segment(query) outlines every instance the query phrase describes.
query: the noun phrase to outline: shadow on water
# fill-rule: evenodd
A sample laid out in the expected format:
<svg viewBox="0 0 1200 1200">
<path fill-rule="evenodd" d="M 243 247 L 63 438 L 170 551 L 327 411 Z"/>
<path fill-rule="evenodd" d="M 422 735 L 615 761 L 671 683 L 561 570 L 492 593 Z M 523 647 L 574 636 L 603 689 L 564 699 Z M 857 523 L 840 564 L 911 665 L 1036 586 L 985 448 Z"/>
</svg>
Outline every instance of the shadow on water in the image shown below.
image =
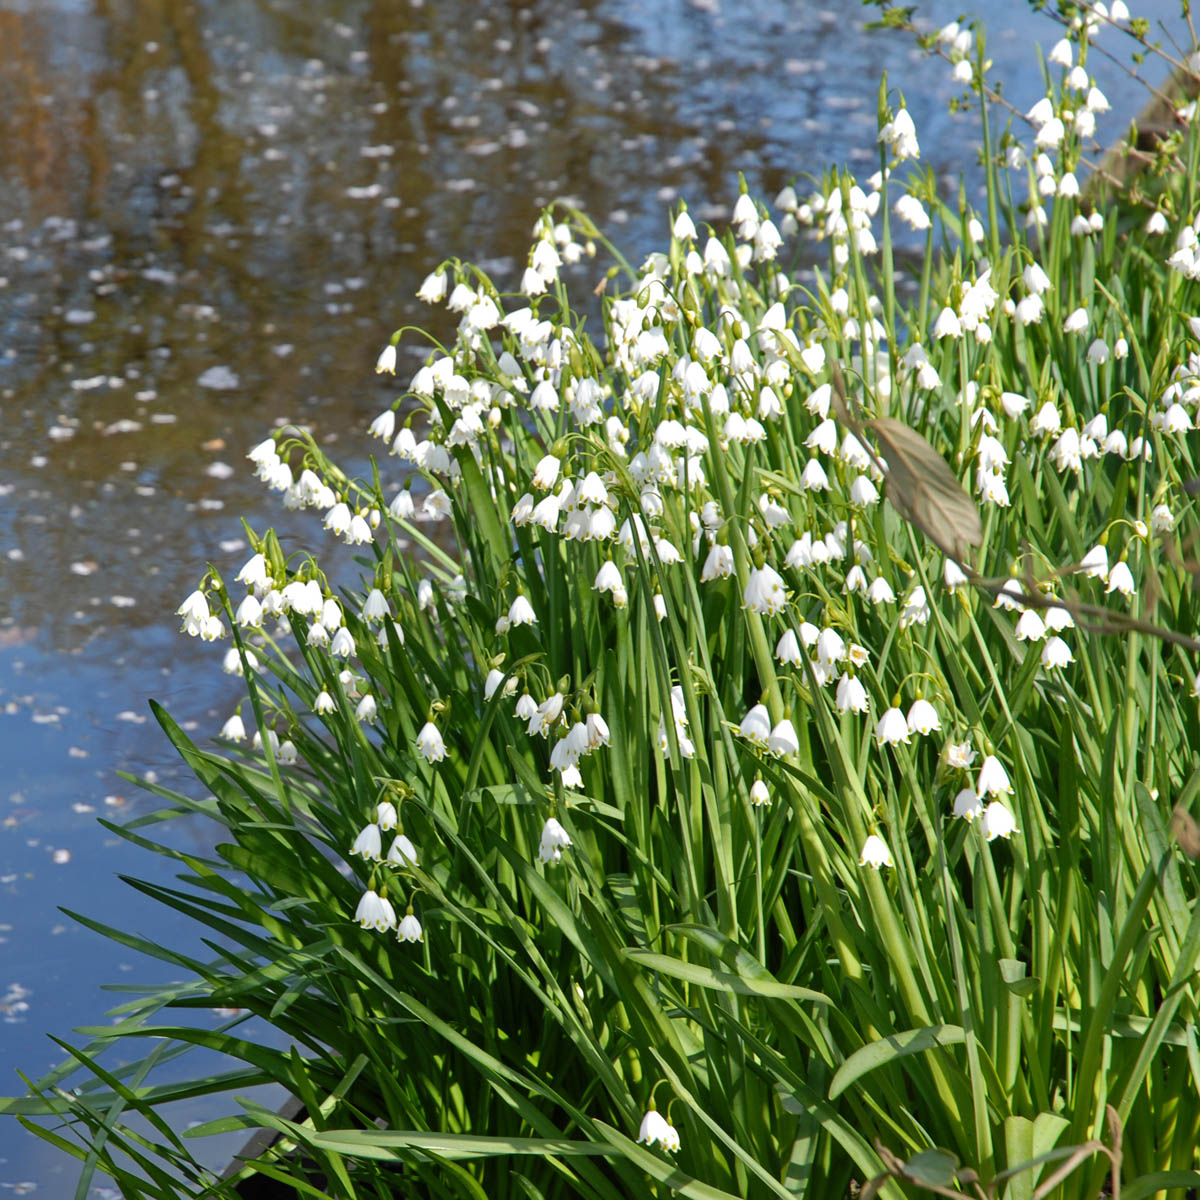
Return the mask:
<svg viewBox="0 0 1200 1200">
<path fill-rule="evenodd" d="M 864 12 L 847 0 L 705 0 L 460 3 L 442 0 L 0 0 L 0 764 L 0 1060 L 7 1068 L 0 1092 L 21 1091 L 15 1068 L 37 1075 L 60 1056 L 43 1035 L 101 1019 L 101 981 L 164 977 L 67 921 L 58 905 L 184 945 L 193 935 L 118 883 L 115 874 L 163 871 L 95 823 L 143 810 L 152 802 L 115 776 L 119 768 L 176 777 L 165 742 L 147 716 L 146 698 L 157 696 L 203 741 L 218 729 L 240 689 L 219 673 L 220 651 L 178 636 L 172 613 L 210 560 L 229 572 L 247 557 L 239 514 L 264 527 L 280 514 L 246 469 L 244 454 L 276 421 L 301 421 L 362 460 L 365 424 L 397 394 L 370 370 L 391 329 L 417 320 L 448 336 L 451 326 L 412 299 L 422 277 L 447 255 L 482 263 L 503 290 L 516 286 L 540 206 L 564 196 L 590 211 L 633 260 L 662 240 L 665 206 L 680 196 L 702 220 L 727 214 L 743 171 L 752 190 L 768 199 L 795 176 L 841 161 L 873 171 L 876 86 L 881 69 L 903 86 L 929 160 L 940 173 L 972 168 L 975 149 L 947 117 L 948 72 L 898 39 L 863 33 Z M 1019 108 L 1041 94 L 1029 39 L 1054 37 L 1051 25 L 1015 6 L 990 46 Z M 9 1122 L 0 1125 L 0 1186 L 30 1181 L 58 1195 L 72 1172 Z M 1141 103 L 1141 90 L 1115 84 L 1112 135 Z M 922 6 L 932 25 L 959 15 L 941 2 Z M 591 286 L 597 267 L 577 268 L 579 292 Z M 203 829 L 180 833 L 203 846 Z M 401 357 L 401 377 L 420 360 Z"/>
</svg>

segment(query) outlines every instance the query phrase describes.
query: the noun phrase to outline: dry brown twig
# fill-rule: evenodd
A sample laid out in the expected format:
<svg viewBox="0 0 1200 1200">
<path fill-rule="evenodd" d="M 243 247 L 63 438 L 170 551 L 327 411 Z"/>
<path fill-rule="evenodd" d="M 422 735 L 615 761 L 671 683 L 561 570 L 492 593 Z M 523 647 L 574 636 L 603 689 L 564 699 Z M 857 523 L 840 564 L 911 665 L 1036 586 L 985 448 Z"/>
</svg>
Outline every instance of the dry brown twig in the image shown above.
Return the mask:
<svg viewBox="0 0 1200 1200">
<path fill-rule="evenodd" d="M 970 585 L 998 599 L 1035 609 L 1064 608 L 1083 632 L 1099 634 L 1142 634 L 1200 653 L 1200 640 L 1146 620 L 1081 600 L 1077 595 L 1054 595 L 1051 590 L 1064 578 L 1085 569 L 1082 563 L 1069 563 L 1041 579 L 1029 571 L 1023 576 L 985 577 L 969 562 L 970 552 L 982 543 L 982 526 L 977 507 L 945 460 L 921 434 L 893 418 L 859 419 L 850 409 L 842 373 L 832 354 L 832 406 L 837 419 L 855 435 L 887 481 L 887 498 L 900 515 L 961 567 Z M 882 446 L 887 458 L 874 446 L 870 433 Z"/>
</svg>

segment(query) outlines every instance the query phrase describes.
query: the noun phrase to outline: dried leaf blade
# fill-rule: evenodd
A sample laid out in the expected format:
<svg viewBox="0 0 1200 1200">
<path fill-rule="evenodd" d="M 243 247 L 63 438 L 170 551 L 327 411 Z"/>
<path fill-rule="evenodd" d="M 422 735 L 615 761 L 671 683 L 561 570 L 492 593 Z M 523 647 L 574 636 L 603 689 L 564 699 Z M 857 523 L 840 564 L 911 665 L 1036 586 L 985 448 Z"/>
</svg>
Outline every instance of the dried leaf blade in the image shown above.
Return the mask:
<svg viewBox="0 0 1200 1200">
<path fill-rule="evenodd" d="M 959 562 L 965 562 L 969 550 L 982 542 L 982 525 L 977 508 L 945 460 L 923 436 L 898 420 L 880 417 L 866 423 L 876 437 L 886 466 L 887 497 L 902 517 L 917 527 L 942 551 Z"/>
</svg>

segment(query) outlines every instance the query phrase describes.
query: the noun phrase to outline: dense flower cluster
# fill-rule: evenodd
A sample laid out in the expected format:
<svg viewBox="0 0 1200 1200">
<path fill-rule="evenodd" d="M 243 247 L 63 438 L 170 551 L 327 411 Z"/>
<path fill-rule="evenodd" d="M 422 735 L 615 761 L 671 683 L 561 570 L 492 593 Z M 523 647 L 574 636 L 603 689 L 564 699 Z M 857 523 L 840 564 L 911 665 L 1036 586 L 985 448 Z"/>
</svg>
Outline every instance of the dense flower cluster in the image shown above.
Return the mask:
<svg viewBox="0 0 1200 1200">
<path fill-rule="evenodd" d="M 305 722 L 352 722 L 404 759 L 414 792 L 485 751 L 457 735 L 455 713 L 503 714 L 516 751 L 540 781 L 536 862 L 561 874 L 579 865 L 571 806 L 606 788 L 612 717 L 648 730 L 659 758 L 641 768 L 664 799 L 727 745 L 735 763 L 721 778 L 752 821 L 832 761 L 831 737 L 870 782 L 844 795 L 843 870 L 880 870 L 928 853 L 894 793 L 917 777 L 936 793 L 942 821 L 980 846 L 1020 837 L 1039 801 L 1012 766 L 1011 719 L 993 678 L 962 661 L 991 628 L 1039 697 L 1054 703 L 1076 660 L 1079 604 L 1128 610 L 1166 559 L 1182 497 L 1170 460 L 1172 441 L 1195 429 L 1200 399 L 1200 322 L 1188 326 L 1189 347 L 1145 412 L 1129 398 L 1127 314 L 1073 265 L 1081 242 L 1105 231 L 1082 199 L 1075 168 L 1108 102 L 1078 61 L 1094 31 L 1086 22 L 1048 55 L 1062 75 L 1027 113 L 1033 144 L 1008 143 L 1001 152 L 1028 180 L 1029 228 L 1042 234 L 1002 252 L 976 211 L 961 212 L 959 258 L 934 285 L 928 308 L 900 324 L 890 280 L 868 269 L 888 241 L 880 225 L 894 217 L 916 232 L 944 223 L 944 210 L 916 174 L 895 199 L 903 165 L 921 155 L 914 121 L 899 105 L 878 131 L 885 168 L 864 181 L 833 173 L 804 199 L 788 186 L 769 208 L 742 192 L 727 231 L 701 230 L 682 205 L 672 216 L 670 243 L 602 301 L 602 336 L 593 340 L 569 310 L 542 297 L 565 294 L 564 270 L 595 253 L 583 219 L 541 218 L 514 302 L 480 272 L 444 265 L 424 280 L 419 297 L 459 315 L 455 344 L 431 355 L 368 432 L 385 444 L 384 491 L 349 481 L 307 439 L 285 432 L 250 451 L 255 473 L 293 509 L 315 509 L 327 536 L 375 552 L 379 567 L 361 590 L 336 593 L 312 558 L 285 560 L 269 535 L 236 575 L 246 594 L 220 605 L 216 585 L 194 592 L 178 609 L 186 633 L 212 640 L 228 634 L 223 616 L 247 639 L 274 623 L 312 673 Z M 908 424 L 945 460 L 984 515 L 988 535 L 971 562 L 939 552 L 880 499 L 912 485 L 845 407 Z M 411 905 L 399 921 L 386 889 L 422 885 L 422 858 L 400 825 L 403 791 L 345 834 L 362 893 L 353 919 L 409 943 L 425 939 Z M 610 648 L 635 634 L 646 660 L 645 711 L 627 712 L 580 647 L 590 638 Z M 462 694 L 438 694 L 425 662 L 439 642 L 457 641 L 472 672 Z M 948 25 L 937 37 L 960 84 L 979 85 L 970 32 Z M 781 260 L 805 236 L 829 247 L 829 273 L 802 280 Z M 1129 514 L 1098 517 L 1091 500 L 1115 473 L 1138 481 Z M 1176 235 L 1170 270 L 1200 279 L 1200 214 Z M 577 667 L 552 677 L 541 652 L 568 629 Z M 679 1134 L 651 1108 L 638 1140 L 675 1151 Z M 403 536 L 426 550 L 422 568 L 392 569 L 391 551 Z M 1057 495 L 1080 516 L 1072 538 L 1049 539 Z M 1076 375 L 1036 369 L 1037 356 L 1066 343 Z M 1032 361 L 1023 391 L 1001 361 L 1016 345 Z M 264 731 L 276 764 L 300 766 L 295 743 Z M 247 737 L 240 711 L 220 731 L 231 742 Z M 377 371 L 395 374 L 395 343 L 380 353 Z M 259 663 L 245 650 L 226 667 L 254 673 Z M 1008 580 L 989 597 L 974 584 L 987 575 Z M 395 685 L 406 636 L 419 646 Z M 1147 237 L 1166 236 L 1165 220 L 1151 218 Z"/>
</svg>

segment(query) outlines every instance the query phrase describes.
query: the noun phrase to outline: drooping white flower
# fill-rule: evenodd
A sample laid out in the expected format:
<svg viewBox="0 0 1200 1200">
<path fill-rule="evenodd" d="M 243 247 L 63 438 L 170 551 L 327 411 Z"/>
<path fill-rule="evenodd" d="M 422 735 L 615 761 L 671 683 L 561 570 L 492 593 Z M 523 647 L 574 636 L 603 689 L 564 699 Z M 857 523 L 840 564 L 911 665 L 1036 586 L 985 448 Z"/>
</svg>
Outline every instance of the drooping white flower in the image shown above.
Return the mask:
<svg viewBox="0 0 1200 1200">
<path fill-rule="evenodd" d="M 1054 117 L 1043 125 L 1038 131 L 1035 137 L 1035 146 L 1040 149 L 1054 149 L 1060 145 L 1065 135 L 1065 127 L 1061 118 Z"/>
<path fill-rule="evenodd" d="M 389 505 L 388 511 L 390 515 L 398 519 L 409 520 L 414 516 L 415 506 L 410 489 L 404 488 L 399 491 Z"/>
<path fill-rule="evenodd" d="M 768 750 L 774 755 L 783 757 L 797 754 L 799 750 L 799 744 L 797 735 L 790 719 L 785 718 L 778 722 L 770 734 L 768 741 Z"/>
<path fill-rule="evenodd" d="M 247 587 L 260 593 L 268 587 L 270 582 L 270 577 L 264 554 L 256 553 L 244 564 L 236 577 L 237 581 L 242 583 Z"/>
<path fill-rule="evenodd" d="M 742 192 L 735 204 L 731 218 L 732 222 L 737 228 L 738 237 L 745 241 L 752 240 L 757 230 L 760 218 L 758 210 L 752 198 L 746 192 Z"/>
<path fill-rule="evenodd" d="M 886 867 L 892 868 L 894 864 L 890 850 L 885 842 L 879 835 L 871 834 L 866 839 L 860 852 L 859 865 L 870 867 L 876 870 Z"/>
<path fill-rule="evenodd" d="M 988 469 L 1001 469 L 1009 464 L 1009 457 L 1003 445 L 996 437 L 989 433 L 983 433 L 980 437 L 977 449 L 977 453 L 979 464 Z M 978 412 L 989 415 L 984 408 Z"/>
<path fill-rule="evenodd" d="M 1016 319 L 1020 325 L 1027 326 L 1039 323 L 1043 319 L 1045 308 L 1040 296 L 1031 294 L 1024 297 L 1017 303 L 1014 312 Z"/>
<path fill-rule="evenodd" d="M 565 699 L 562 693 L 556 691 L 535 708 L 534 712 L 528 719 L 528 731 L 531 736 L 541 735 L 545 736 L 547 731 L 556 723 L 561 714 Z"/>
<path fill-rule="evenodd" d="M 874 733 L 877 743 L 881 745 L 902 743 L 906 744 L 910 743 L 909 728 L 904 713 L 897 707 L 893 706 L 885 711 L 877 722 Z"/>
<path fill-rule="evenodd" d="M 418 734 L 415 744 L 422 755 L 430 763 L 440 761 L 446 757 L 446 749 L 444 741 L 438 729 L 431 721 L 427 721 Z"/>
<path fill-rule="evenodd" d="M 713 545 L 706 559 L 701 572 L 701 582 L 707 582 L 721 578 L 727 578 L 733 573 L 734 565 L 733 553 L 731 548 L 718 543 Z"/>
<path fill-rule="evenodd" d="M 552 383 L 548 380 L 542 380 L 533 390 L 529 398 L 529 407 L 535 411 L 548 412 L 555 412 L 559 409 L 560 398 Z"/>
<path fill-rule="evenodd" d="M 1072 67 L 1074 59 L 1072 43 L 1066 38 L 1061 38 L 1052 48 L 1047 57 L 1050 62 L 1068 69 Z"/>
<path fill-rule="evenodd" d="M 1001 795 L 1010 793 L 1012 789 L 1007 772 L 1000 761 L 993 755 L 989 754 L 984 759 L 980 769 L 977 781 L 976 790 L 980 797 L 991 795 Z"/>
<path fill-rule="evenodd" d="M 420 921 L 415 915 L 411 905 L 407 908 L 406 915 L 400 920 L 397 930 L 397 940 L 405 942 L 423 942 L 423 931 Z"/>
<path fill-rule="evenodd" d="M 280 740 L 277 734 L 274 730 L 268 730 L 266 734 L 266 739 L 269 743 L 273 752 L 277 752 L 280 744 Z M 263 748 L 263 736 L 261 731 L 256 730 L 252 742 L 253 749 L 260 750 Z"/>
<path fill-rule="evenodd" d="M 1041 617 L 1034 609 L 1029 609 L 1022 613 L 1017 623 L 1015 633 L 1017 641 L 1041 641 L 1045 636 L 1045 626 Z"/>
<path fill-rule="evenodd" d="M 1043 648 L 1041 659 L 1043 666 L 1049 669 L 1056 669 L 1064 667 L 1074 661 L 1074 656 L 1068 644 L 1061 638 L 1056 635 L 1048 639 Z"/>
<path fill-rule="evenodd" d="M 1054 605 L 1045 610 L 1043 617 L 1047 630 L 1053 633 L 1062 631 L 1066 629 L 1074 628 L 1075 623 L 1071 614 L 1066 608 L 1059 605 Z"/>
<path fill-rule="evenodd" d="M 364 602 L 362 616 L 366 622 L 372 623 L 386 619 L 390 614 L 386 598 L 381 590 L 377 588 L 372 588 Z"/>
<path fill-rule="evenodd" d="M 351 545 L 362 545 L 372 541 L 372 532 L 369 524 L 362 514 L 355 514 L 351 519 L 349 527 L 344 536 L 344 540 Z"/>
<path fill-rule="evenodd" d="M 917 585 L 910 592 L 904 603 L 899 620 L 901 630 L 913 624 L 925 625 L 930 618 L 931 612 L 923 586 Z"/>
<path fill-rule="evenodd" d="M 829 664 L 841 661 L 846 657 L 846 645 L 844 640 L 834 629 L 827 627 L 819 632 L 815 643 L 819 661 Z M 801 630 L 802 636 L 804 632 L 803 626 Z"/>
<path fill-rule="evenodd" d="M 466 283 L 458 282 L 450 293 L 446 306 L 452 311 L 462 314 L 466 313 L 477 300 L 477 293 Z"/>
<path fill-rule="evenodd" d="M 771 731 L 770 718 L 766 707 L 760 703 L 752 707 L 744 717 L 739 728 L 739 733 L 759 749 L 767 749 Z"/>
<path fill-rule="evenodd" d="M 324 521 L 324 527 L 336 535 L 341 536 L 348 532 L 352 518 L 351 512 L 346 502 L 338 502 L 327 512 Z"/>
<path fill-rule="evenodd" d="M 516 597 L 509 608 L 507 615 L 510 626 L 514 627 L 522 625 L 537 625 L 537 617 L 530 601 L 523 594 Z"/>
<path fill-rule="evenodd" d="M 666 1150 L 673 1151 L 679 1149 L 679 1140 L 677 1130 L 652 1106 L 645 1114 L 641 1122 L 637 1139 L 638 1143 L 650 1146 L 657 1144 Z"/>
<path fill-rule="evenodd" d="M 800 569 L 812 565 L 812 550 L 813 540 L 810 532 L 806 531 L 794 541 L 789 549 L 785 558 L 785 565 L 794 569 Z"/>
<path fill-rule="evenodd" d="M 1164 413 L 1154 413 L 1151 419 L 1153 424 L 1165 432 L 1173 434 L 1186 432 L 1192 429 L 1193 425 L 1192 419 L 1182 404 L 1176 402 L 1169 405 Z"/>
<path fill-rule="evenodd" d="M 1122 559 L 1115 564 L 1109 572 L 1106 589 L 1106 593 L 1117 591 L 1126 597 L 1136 594 L 1136 586 L 1130 569 L 1127 563 Z"/>
<path fill-rule="evenodd" d="M 969 787 L 964 787 L 956 795 L 953 807 L 953 815 L 962 818 L 970 822 L 983 814 L 984 807 L 975 790 Z"/>
<path fill-rule="evenodd" d="M 1056 407 L 1051 401 L 1047 401 L 1041 407 L 1030 422 L 1030 430 L 1035 434 L 1043 434 L 1050 436 L 1057 434 L 1061 428 L 1061 417 Z"/>
<path fill-rule="evenodd" d="M 838 439 L 838 428 L 836 422 L 831 418 L 826 418 L 819 423 L 807 437 L 804 444 L 807 448 L 817 450 L 828 455 L 833 455 L 837 449 Z"/>
<path fill-rule="evenodd" d="M 369 427 L 369 434 L 389 442 L 392 438 L 395 430 L 396 414 L 393 409 L 388 409 L 377 416 Z"/>
<path fill-rule="evenodd" d="M 240 714 L 235 713 L 221 726 L 220 737 L 237 743 L 246 739 L 246 732 L 243 720 Z"/>
<path fill-rule="evenodd" d="M 541 862 L 558 864 L 561 860 L 563 849 L 572 846 L 572 841 L 566 830 L 556 818 L 551 816 L 546 821 L 541 834 L 538 857 Z"/>
<path fill-rule="evenodd" d="M 875 504 L 879 498 L 878 491 L 873 482 L 865 475 L 857 475 L 852 483 L 850 490 L 850 499 L 851 503 L 865 508 Z"/>
<path fill-rule="evenodd" d="M 864 686 L 858 677 L 847 673 L 839 679 L 835 697 L 836 706 L 840 712 L 864 713 L 868 711 L 869 703 L 868 695 Z"/>
<path fill-rule="evenodd" d="M 787 595 L 782 578 L 768 564 L 761 567 L 752 569 L 744 593 L 744 607 L 754 612 L 769 615 L 777 615 L 786 607 Z"/>
<path fill-rule="evenodd" d="M 361 698 L 355 710 L 355 715 L 357 720 L 368 722 L 374 721 L 377 714 L 377 703 L 371 694 L 367 694 Z"/>
<path fill-rule="evenodd" d="M 177 610 L 177 614 L 183 618 L 182 629 L 190 636 L 203 636 L 209 624 L 213 619 L 205 596 L 200 590 L 194 590 L 185 600 Z"/>
<path fill-rule="evenodd" d="M 257 466 L 278 459 L 277 447 L 274 438 L 267 438 L 253 447 L 247 454 L 247 458 Z"/>
<path fill-rule="evenodd" d="M 1102 544 L 1097 544 L 1086 553 L 1080 563 L 1080 569 L 1083 575 L 1088 578 L 1096 578 L 1107 581 L 1109 574 L 1109 567 L 1106 547 Z"/>
<path fill-rule="evenodd" d="M 534 506 L 529 518 L 530 522 L 552 532 L 556 531 L 561 512 L 561 501 L 558 495 L 552 494 L 545 497 Z"/>
<path fill-rule="evenodd" d="M 527 266 L 522 274 L 520 289 L 524 295 L 531 297 L 543 294 L 547 288 L 547 283 L 544 277 L 532 266 Z"/>
<path fill-rule="evenodd" d="M 966 574 L 954 559 L 948 557 L 944 560 L 943 573 L 943 581 L 948 590 L 952 593 L 969 580 Z"/>
<path fill-rule="evenodd" d="M 1052 281 L 1043 269 L 1038 263 L 1034 262 L 1029 264 L 1024 268 L 1022 276 L 1026 289 L 1030 294 L 1040 296 L 1053 287 Z"/>
<path fill-rule="evenodd" d="M 357 835 L 351 847 L 350 853 L 377 862 L 381 856 L 381 838 L 379 825 L 373 822 L 363 827 Z"/>
<path fill-rule="evenodd" d="M 624 588 L 623 577 L 619 568 L 610 560 L 606 560 L 601 566 L 594 580 L 593 589 L 598 591 L 614 593 Z"/>
<path fill-rule="evenodd" d="M 944 307 L 937 318 L 933 327 L 932 334 L 933 338 L 938 340 L 948 337 L 954 339 L 961 337 L 962 333 L 961 325 L 958 316 L 951 307 Z"/>
<path fill-rule="evenodd" d="M 252 594 L 248 594 L 239 605 L 234 617 L 239 627 L 256 629 L 261 627 L 263 618 L 262 606 L 259 600 Z"/>
<path fill-rule="evenodd" d="M 803 663 L 803 658 L 796 634 L 794 630 L 789 629 L 780 637 L 775 650 L 775 656 L 778 661 L 798 668 Z"/>
<path fill-rule="evenodd" d="M 906 716 L 907 725 L 910 733 L 925 735 L 941 729 L 940 718 L 936 710 L 930 702 L 918 696 L 911 706 Z"/>
<path fill-rule="evenodd" d="M 1068 426 L 1058 437 L 1051 448 L 1048 457 L 1059 471 L 1073 470 L 1077 473 L 1082 470 L 1082 454 L 1081 441 L 1078 431 Z"/>
<path fill-rule="evenodd" d="M 403 629 L 395 620 L 386 620 L 380 627 L 376 635 L 376 643 L 383 649 L 387 649 L 389 645 L 389 637 L 394 636 L 399 645 L 404 646 L 406 638 Z"/>
<path fill-rule="evenodd" d="M 443 520 L 452 515 L 452 501 L 444 489 L 438 488 L 425 497 L 421 507 L 422 514 L 428 519 L 435 522 Z"/>
<path fill-rule="evenodd" d="M 681 208 L 673 223 L 672 230 L 672 236 L 681 241 L 696 239 L 697 232 L 694 222 L 687 212 L 686 208 Z"/>
<path fill-rule="evenodd" d="M 884 124 L 878 133 L 878 141 L 888 143 L 898 160 L 915 159 L 919 157 L 919 146 L 914 123 L 907 109 L 902 107 L 897 111 L 892 120 Z"/>
<path fill-rule="evenodd" d="M 426 276 L 417 292 L 417 298 L 428 304 L 436 304 L 446 297 L 448 289 L 448 279 L 446 273 L 439 269 Z"/>
<path fill-rule="evenodd" d="M 894 602 L 896 596 L 891 586 L 883 576 L 877 576 L 868 587 L 866 597 L 872 604 L 877 605 Z"/>
<path fill-rule="evenodd" d="M 610 731 L 606 721 L 599 713 L 588 713 L 585 723 L 587 734 L 587 743 L 588 751 L 594 751 L 600 747 L 609 745 L 610 739 Z"/>
<path fill-rule="evenodd" d="M 1063 332 L 1071 334 L 1080 334 L 1087 331 L 1089 323 L 1089 316 L 1086 308 L 1081 307 L 1072 311 L 1065 320 L 1063 326 Z"/>
<path fill-rule="evenodd" d="M 418 866 L 418 856 L 415 846 L 405 834 L 399 832 L 393 840 L 386 860 L 391 864 L 402 867 Z"/>
<path fill-rule="evenodd" d="M 861 565 L 855 564 L 847 574 L 843 586 L 843 591 L 847 593 L 865 593 L 868 588 L 866 576 Z"/>
<path fill-rule="evenodd" d="M 825 687 L 831 682 L 838 679 L 841 674 L 836 664 L 823 662 L 819 659 L 811 661 L 810 665 L 815 681 L 819 687 Z"/>
<path fill-rule="evenodd" d="M 484 695 L 485 701 L 490 701 L 503 681 L 505 677 L 503 672 L 496 668 L 489 669 L 489 671 L 484 683 Z M 515 678 L 510 681 L 515 688 L 516 681 Z"/>
<path fill-rule="evenodd" d="M 1174 516 L 1169 506 L 1165 504 L 1158 504 L 1151 510 L 1150 527 L 1154 533 L 1162 533 L 1171 531 L 1174 526 Z"/>
<path fill-rule="evenodd" d="M 538 463 L 534 471 L 532 482 L 535 488 L 542 491 L 548 490 L 554 487 L 558 479 L 562 461 L 554 455 L 546 455 Z"/>
<path fill-rule="evenodd" d="M 893 206 L 893 211 L 897 217 L 906 223 L 915 231 L 923 231 L 929 229 L 931 224 L 930 218 L 926 210 L 918 198 L 909 194 L 903 194 Z"/>
<path fill-rule="evenodd" d="M 801 489 L 811 491 L 827 491 L 829 486 L 827 473 L 816 458 L 811 458 L 804 467 L 799 480 Z"/>
<path fill-rule="evenodd" d="M 328 597 L 323 600 L 319 618 L 321 624 L 331 633 L 337 631 L 343 625 L 343 614 L 341 606 L 337 600 L 332 597 Z"/>
<path fill-rule="evenodd" d="M 993 841 L 998 837 L 1008 839 L 1014 832 L 1018 832 L 1013 815 L 1006 805 L 997 800 L 989 803 L 983 813 L 981 819 L 981 829 L 988 841 Z"/>
<path fill-rule="evenodd" d="M 511 519 L 514 525 L 522 527 L 532 522 L 535 505 L 532 495 L 525 493 L 514 505 L 511 512 Z"/>
<path fill-rule="evenodd" d="M 361 898 L 356 909 L 355 919 L 363 929 L 374 929 L 381 932 L 396 928 L 396 919 L 394 910 L 389 900 L 379 895 L 373 890 L 367 890 Z"/>
<path fill-rule="evenodd" d="M 395 374 L 397 357 L 397 351 L 394 343 L 388 343 L 378 357 L 375 369 L 377 373 Z"/>
</svg>

